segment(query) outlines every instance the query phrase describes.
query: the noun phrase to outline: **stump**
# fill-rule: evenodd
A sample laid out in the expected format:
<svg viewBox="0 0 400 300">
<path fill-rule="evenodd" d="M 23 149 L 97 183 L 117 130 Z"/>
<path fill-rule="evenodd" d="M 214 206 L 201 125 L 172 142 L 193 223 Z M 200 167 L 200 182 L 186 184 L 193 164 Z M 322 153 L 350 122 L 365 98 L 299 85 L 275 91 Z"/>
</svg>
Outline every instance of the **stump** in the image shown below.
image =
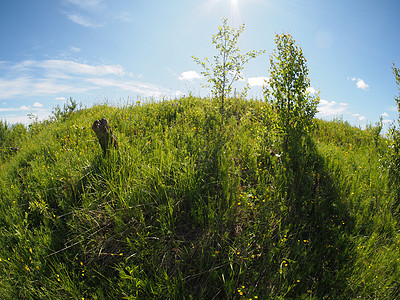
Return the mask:
<svg viewBox="0 0 400 300">
<path fill-rule="evenodd" d="M 118 149 L 118 143 L 115 138 L 109 125 L 107 120 L 104 118 L 100 119 L 102 120 L 96 120 L 93 125 L 92 128 L 96 135 L 103 151 L 103 153 L 105 156 L 110 147 L 114 147 L 114 148 Z"/>
</svg>

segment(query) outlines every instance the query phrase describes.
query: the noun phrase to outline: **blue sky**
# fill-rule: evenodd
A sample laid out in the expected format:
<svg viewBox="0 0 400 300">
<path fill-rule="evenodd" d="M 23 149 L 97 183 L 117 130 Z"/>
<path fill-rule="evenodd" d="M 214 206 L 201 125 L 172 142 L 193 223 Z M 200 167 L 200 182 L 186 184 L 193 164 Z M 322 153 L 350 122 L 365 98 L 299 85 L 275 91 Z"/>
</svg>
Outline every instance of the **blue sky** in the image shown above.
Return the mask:
<svg viewBox="0 0 400 300">
<path fill-rule="evenodd" d="M 202 88 L 201 67 L 193 62 L 192 55 L 202 58 L 215 55 L 216 51 L 211 44 L 211 36 L 216 33 L 222 17 L 228 17 L 230 27 L 238 27 L 244 23 L 245 29 L 238 42 L 242 51 L 266 49 L 266 54 L 251 61 L 244 69 L 243 78 L 251 84 L 250 96 L 262 98 L 262 80 L 268 78 L 269 56 L 275 47 L 274 38 L 276 33 L 286 32 L 291 34 L 302 48 L 310 70 L 311 87 L 320 91 L 321 100 L 318 117 L 328 119 L 341 116 L 355 125 L 375 124 L 381 115 L 387 124 L 399 117 L 395 107 L 394 96 L 398 93 L 391 67 L 394 62 L 400 68 L 400 0 L 335 0 L 151 0 L 146 1 L 126 0 L 13 0 L 0 2 L 0 118 L 10 123 L 21 122 L 29 124 L 28 114 L 32 113 L 42 119 L 47 117 L 56 105 L 61 105 L 70 97 L 88 106 L 106 101 L 115 104 L 123 104 L 146 98 L 174 98 L 191 93 L 196 96 L 209 96 L 209 90 Z"/>
</svg>

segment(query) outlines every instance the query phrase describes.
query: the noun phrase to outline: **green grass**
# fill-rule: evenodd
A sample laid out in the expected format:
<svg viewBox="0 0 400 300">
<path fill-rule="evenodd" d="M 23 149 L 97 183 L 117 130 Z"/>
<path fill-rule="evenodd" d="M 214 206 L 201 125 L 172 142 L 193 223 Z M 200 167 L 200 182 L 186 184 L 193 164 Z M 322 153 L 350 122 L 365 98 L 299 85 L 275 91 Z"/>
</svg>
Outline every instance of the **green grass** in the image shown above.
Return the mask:
<svg viewBox="0 0 400 300">
<path fill-rule="evenodd" d="M 314 299 L 394 299 L 399 296 L 400 238 L 394 197 L 389 185 L 388 170 L 388 141 L 376 134 L 375 128 L 361 130 L 339 120 L 329 122 L 316 120 L 316 131 L 302 145 L 302 156 L 291 162 L 285 153 L 280 157 L 272 155 L 270 150 L 277 147 L 268 117 L 269 110 L 265 103 L 255 100 L 228 100 L 223 123 L 215 100 L 188 97 L 169 101 L 138 103 L 119 108 L 101 105 L 59 115 L 48 121 L 35 123 L 26 131 L 18 152 L 3 154 L 0 170 L 0 299 Z M 94 120 L 107 117 L 120 146 L 119 150 L 112 150 L 104 157 L 91 127 Z M 11 147 L 16 138 L 3 139 L 3 147 Z"/>
</svg>

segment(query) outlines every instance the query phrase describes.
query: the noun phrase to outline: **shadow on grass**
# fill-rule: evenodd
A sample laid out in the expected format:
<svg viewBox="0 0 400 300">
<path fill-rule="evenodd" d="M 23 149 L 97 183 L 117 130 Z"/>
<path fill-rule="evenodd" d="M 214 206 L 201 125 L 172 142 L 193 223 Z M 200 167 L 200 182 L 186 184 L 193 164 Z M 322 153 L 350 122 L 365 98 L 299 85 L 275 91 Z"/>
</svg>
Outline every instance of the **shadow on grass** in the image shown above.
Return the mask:
<svg viewBox="0 0 400 300">
<path fill-rule="evenodd" d="M 330 298 L 342 298 L 348 287 L 347 278 L 349 278 L 353 268 L 354 249 L 350 236 L 354 223 L 349 215 L 344 198 L 346 191 L 339 190 L 337 174 L 328 168 L 328 164 L 318 151 L 312 142 L 308 141 L 304 148 L 295 156 L 290 159 L 283 157 L 281 162 L 275 164 L 275 170 L 270 176 L 274 191 L 274 195 L 264 210 L 270 213 L 268 217 L 264 216 L 263 224 L 267 225 L 257 234 L 263 233 L 257 238 L 261 241 L 262 255 L 253 263 L 255 278 L 249 280 L 255 281 L 255 292 L 260 295 L 267 295 L 270 299 L 282 297 L 286 299 L 313 298 L 319 299 Z"/>
</svg>

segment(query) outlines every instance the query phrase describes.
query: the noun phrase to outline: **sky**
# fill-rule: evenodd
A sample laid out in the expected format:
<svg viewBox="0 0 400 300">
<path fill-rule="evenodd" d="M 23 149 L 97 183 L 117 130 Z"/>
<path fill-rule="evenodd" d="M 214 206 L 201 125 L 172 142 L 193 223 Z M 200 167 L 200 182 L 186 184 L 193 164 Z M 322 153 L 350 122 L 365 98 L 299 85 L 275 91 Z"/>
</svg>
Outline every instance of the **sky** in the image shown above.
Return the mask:
<svg viewBox="0 0 400 300">
<path fill-rule="evenodd" d="M 250 84 L 249 97 L 263 99 L 262 86 L 269 77 L 269 58 L 275 47 L 275 34 L 290 33 L 302 49 L 310 70 L 311 92 L 321 92 L 317 117 L 329 120 L 340 118 L 356 126 L 374 125 L 381 116 L 386 126 L 399 118 L 394 99 L 399 92 L 392 69 L 393 63 L 400 68 L 400 1 L 396 0 L 216 0 L 76 0 L 13 0 L 0 2 L 0 119 L 11 124 L 32 122 L 32 115 L 42 120 L 48 118 L 54 107 L 63 105 L 70 97 L 85 107 L 103 103 L 121 105 L 154 99 L 174 99 L 190 94 L 203 97 L 210 95 L 210 90 L 201 86 L 206 82 L 201 74 L 202 68 L 194 62 L 192 57 L 212 57 L 217 54 L 211 38 L 224 18 L 228 18 L 229 26 L 237 28 L 244 23 L 245 28 L 238 43 L 243 53 L 252 50 L 266 50 L 265 54 L 250 61 L 245 67 L 243 73 L 244 82 L 237 83 L 238 90 L 246 83 Z"/>
</svg>

